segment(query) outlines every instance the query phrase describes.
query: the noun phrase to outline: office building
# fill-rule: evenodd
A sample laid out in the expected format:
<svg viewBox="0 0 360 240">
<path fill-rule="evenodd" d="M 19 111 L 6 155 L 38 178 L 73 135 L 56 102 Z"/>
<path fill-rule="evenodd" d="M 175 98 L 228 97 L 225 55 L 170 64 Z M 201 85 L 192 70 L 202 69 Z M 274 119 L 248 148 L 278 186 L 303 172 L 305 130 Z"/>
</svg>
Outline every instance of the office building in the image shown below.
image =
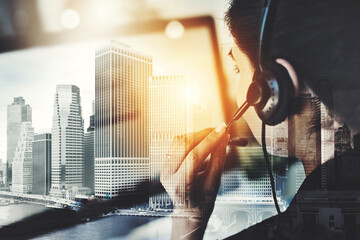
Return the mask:
<svg viewBox="0 0 360 240">
<path fill-rule="evenodd" d="M 32 148 L 33 170 L 32 189 L 32 193 L 42 195 L 48 195 L 50 191 L 51 181 L 51 133 L 44 133 L 42 134 L 35 134 L 33 143 Z"/>
<path fill-rule="evenodd" d="M 20 134 L 21 130 L 21 126 L 23 122 L 32 122 L 32 110 L 30 106 L 24 102 L 26 100 L 22 97 L 15 97 L 13 103 L 7 106 L 7 162 L 6 179 L 6 183 L 9 188 L 12 183 L 11 179 L 12 175 L 12 162 L 14 157 Z"/>
<path fill-rule="evenodd" d="M 358 133 L 354 135 L 353 138 L 354 150 L 359 151 L 360 153 L 360 133 Z"/>
<path fill-rule="evenodd" d="M 217 200 L 224 202 L 255 204 L 268 204 L 273 203 L 271 187 L 264 157 L 262 147 L 254 142 L 245 147 L 231 146 L 229 152 L 231 153 L 225 166 L 225 170 L 222 176 L 220 189 L 221 195 Z M 279 144 L 275 145 L 274 131 L 274 127 L 266 127 L 266 137 L 267 149 L 271 163 L 273 166 L 274 153 L 285 152 L 286 150 L 282 145 L 287 139 L 282 130 L 283 135 L 279 137 Z M 275 184 L 277 184 L 276 174 L 274 174 L 275 179 Z M 262 132 L 260 131 L 254 131 L 254 134 Z M 255 140 L 249 139 L 249 141 L 254 141 Z M 278 132 L 281 131 L 279 127 Z M 254 121 L 258 121 L 256 118 Z M 257 136 L 260 140 L 260 136 Z"/>
<path fill-rule="evenodd" d="M 272 142 L 274 145 L 274 155 L 279 156 L 287 157 L 288 155 L 288 125 L 286 121 L 272 127 L 274 131 L 273 133 L 273 137 Z"/>
<path fill-rule="evenodd" d="M 344 122 L 344 125 L 338 128 L 335 132 L 335 181 L 343 187 L 343 189 L 357 189 L 360 183 L 360 175 L 358 174 L 360 170 L 360 155 L 358 143 L 358 135 L 354 135 L 354 149 L 351 148 L 351 132 L 348 126 Z"/>
<path fill-rule="evenodd" d="M 236 154 L 225 166 L 225 171 L 222 176 L 221 192 L 222 196 L 218 199 L 221 201 L 243 202 L 243 201 L 255 203 L 255 202 L 262 203 L 271 203 L 273 202 L 269 178 L 261 146 L 249 146 L 244 148 L 232 147 L 232 151 L 236 152 Z M 270 161 L 273 162 L 273 156 L 270 154 Z M 276 185 L 276 178 L 275 183 Z"/>
<path fill-rule="evenodd" d="M 94 193 L 94 188 L 95 172 L 94 168 L 95 162 L 94 148 L 95 140 L 95 124 L 94 120 L 95 116 L 91 114 L 90 119 L 90 125 L 87 129 L 87 131 L 84 135 L 84 186 L 90 188 L 92 193 L 93 191 Z"/>
<path fill-rule="evenodd" d="M 0 159 L 0 189 L 3 189 L 5 185 L 5 178 L 6 164 L 3 164 L 5 163 L 1 160 L 3 159 Z"/>
<path fill-rule="evenodd" d="M 351 133 L 349 128 L 344 122 L 344 124 L 343 126 L 338 128 L 335 132 L 335 152 L 336 156 L 342 155 L 344 153 L 351 149 Z"/>
<path fill-rule="evenodd" d="M 285 199 L 287 194 L 288 196 L 287 185 L 289 178 L 293 178 L 297 176 L 288 175 L 289 166 L 288 163 L 288 138 L 287 134 L 288 126 L 286 121 L 273 127 L 273 139 L 271 139 L 271 144 L 273 144 L 274 163 L 272 163 L 277 165 L 276 170 L 278 170 L 274 173 L 276 180 L 276 188 L 277 194 Z"/>
<path fill-rule="evenodd" d="M 20 134 L 12 163 L 12 192 L 17 193 L 31 193 L 32 191 L 33 164 L 32 161 L 32 143 L 34 139 L 34 130 L 32 126 L 31 122 L 23 122 L 21 126 Z"/>
<path fill-rule="evenodd" d="M 322 79 L 324 80 L 320 80 L 320 89 L 321 95 L 325 101 L 321 101 L 320 105 L 321 131 L 321 190 L 327 190 L 327 184 L 328 180 L 327 179 L 329 174 L 325 163 L 329 160 L 334 158 L 335 150 L 334 138 L 335 134 L 334 123 L 334 114 L 332 109 L 334 109 L 333 98 L 333 93 L 331 85 L 326 79 Z M 327 101 L 327 106 L 322 102 Z"/>
<path fill-rule="evenodd" d="M 193 132 L 193 112 L 192 103 L 186 100 L 187 81 L 180 75 L 166 75 L 164 76 L 153 76 L 150 80 L 150 170 L 150 194 L 149 205 L 151 209 L 164 209 L 168 208 L 172 209 L 173 203 L 167 193 L 157 193 L 159 182 L 159 178 L 161 170 L 166 170 L 171 171 L 171 167 L 176 168 L 177 159 L 171 159 L 173 164 L 170 168 L 162 169 L 164 163 L 167 159 L 165 154 L 170 154 L 175 157 L 179 157 L 185 150 L 185 144 L 173 145 L 170 152 L 170 147 L 175 137 L 189 132 Z M 177 179 L 173 179 L 174 186 L 167 186 L 169 191 L 173 191 L 177 190 L 179 196 L 175 204 L 180 208 L 187 208 L 187 204 L 185 190 L 185 172 L 182 174 L 178 174 Z"/>
<path fill-rule="evenodd" d="M 288 118 L 288 126 L 289 156 L 300 156 L 306 152 L 307 161 L 304 166 L 305 173 L 310 173 L 314 169 L 321 164 L 321 119 L 320 100 L 316 97 L 310 93 L 306 93 L 300 95 L 297 99 L 295 109 L 296 112 L 301 112 L 301 114 L 295 114 Z M 308 130 L 310 125 L 310 131 Z"/>
<path fill-rule="evenodd" d="M 80 100 L 80 90 L 77 86 L 71 85 L 57 85 L 56 90 L 55 97 L 53 121 L 52 132 L 52 141 L 51 148 L 52 152 L 51 163 L 51 186 L 50 195 L 60 197 L 66 197 L 66 191 L 74 187 L 82 187 L 84 179 L 84 162 L 83 143 L 84 131 L 82 114 Z"/>
<path fill-rule="evenodd" d="M 143 53 L 137 51 L 124 44 L 112 39 L 110 42 L 96 50 L 95 57 L 95 178 L 95 194 L 97 197 L 109 199 L 119 195 L 138 194 L 144 196 L 148 195 L 149 166 L 148 105 L 149 78 L 152 74 L 152 57 Z"/>
</svg>

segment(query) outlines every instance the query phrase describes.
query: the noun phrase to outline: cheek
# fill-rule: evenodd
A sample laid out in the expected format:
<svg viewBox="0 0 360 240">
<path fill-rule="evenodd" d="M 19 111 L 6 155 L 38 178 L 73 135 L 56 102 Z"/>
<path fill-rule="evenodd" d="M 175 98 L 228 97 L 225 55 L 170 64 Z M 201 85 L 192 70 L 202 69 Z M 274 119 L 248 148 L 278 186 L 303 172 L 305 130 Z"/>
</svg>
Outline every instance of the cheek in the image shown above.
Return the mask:
<svg viewBox="0 0 360 240">
<path fill-rule="evenodd" d="M 246 98 L 247 91 L 250 84 L 252 80 L 253 74 L 253 72 L 251 71 L 245 71 L 241 70 L 239 83 L 237 87 L 237 93 L 236 95 L 238 107 L 239 107 L 245 102 Z"/>
</svg>

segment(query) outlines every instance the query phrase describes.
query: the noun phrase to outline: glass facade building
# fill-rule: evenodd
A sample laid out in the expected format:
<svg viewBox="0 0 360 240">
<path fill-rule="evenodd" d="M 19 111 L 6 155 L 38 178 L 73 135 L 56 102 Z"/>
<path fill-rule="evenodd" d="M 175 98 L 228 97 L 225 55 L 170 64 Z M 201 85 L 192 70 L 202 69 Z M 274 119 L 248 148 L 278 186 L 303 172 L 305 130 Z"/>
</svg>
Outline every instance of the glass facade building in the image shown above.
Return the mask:
<svg viewBox="0 0 360 240">
<path fill-rule="evenodd" d="M 149 78 L 152 74 L 152 57 L 146 54 L 133 50 L 128 46 L 112 39 L 108 44 L 98 48 L 95 53 L 95 173 L 95 196 L 108 199 L 121 194 L 148 194 L 149 164 L 148 105 Z"/>
<path fill-rule="evenodd" d="M 257 203 L 273 203 L 271 187 L 263 153 L 261 146 L 248 146 L 244 148 L 233 147 L 232 151 L 236 151 L 236 157 L 228 161 L 225 167 L 225 170 L 222 176 L 220 189 L 221 195 L 218 199 L 219 201 L 242 202 L 254 204 Z M 273 164 L 273 147 L 267 147 L 271 163 Z M 276 178 L 275 183 L 276 185 Z"/>
<path fill-rule="evenodd" d="M 80 90 L 77 86 L 71 85 L 57 85 L 56 89 L 53 120 L 52 133 L 52 146 L 51 181 L 51 186 L 50 195 L 60 197 L 66 197 L 66 190 L 67 190 L 73 187 L 82 187 L 84 179 L 84 158 L 83 145 L 84 131 L 80 100 Z"/>
<path fill-rule="evenodd" d="M 335 132 L 335 151 L 336 155 L 341 155 L 351 149 L 351 132 L 349 128 L 345 123 L 344 125 L 338 128 Z"/>
<path fill-rule="evenodd" d="M 41 134 L 34 134 L 34 141 L 32 146 L 33 150 L 32 152 L 33 164 L 33 176 L 32 185 L 33 183 L 32 192 L 33 194 L 48 195 L 50 191 L 51 181 L 51 133 L 45 133 Z"/>
<path fill-rule="evenodd" d="M 90 117 L 90 125 L 87 129 L 87 131 L 84 136 L 84 186 L 90 188 L 93 193 L 94 191 L 94 178 L 95 180 L 94 171 L 95 157 L 94 153 L 95 135 L 95 125 L 94 120 L 95 116 L 93 115 L 91 116 Z"/>
<path fill-rule="evenodd" d="M 179 75 L 167 75 L 163 76 L 153 76 L 150 80 L 150 192 L 149 205 L 151 209 L 172 209 L 173 203 L 166 192 L 156 194 L 158 184 L 160 180 L 160 173 L 166 160 L 166 154 L 168 153 L 175 157 L 180 157 L 185 151 L 186 143 L 176 145 L 172 144 L 171 151 L 169 147 L 172 143 L 175 137 L 193 131 L 193 122 L 192 105 L 186 98 L 187 83 L 183 76 Z M 188 207 L 187 201 L 187 197 L 185 193 L 185 172 L 182 174 L 178 174 L 176 179 L 173 179 L 167 188 L 168 191 L 179 191 L 176 205 L 180 208 L 184 208 Z M 173 168 L 178 168 L 177 164 L 174 164 L 165 170 L 172 171 Z M 173 163 L 180 162 L 177 160 L 172 158 Z"/>
<path fill-rule="evenodd" d="M 304 166 L 305 172 L 309 172 L 314 169 L 321 164 L 321 119 L 321 103 L 319 99 L 310 93 L 306 93 L 299 96 L 296 102 L 295 110 L 301 109 L 302 112 L 301 115 L 294 115 L 290 117 L 288 121 L 289 131 L 289 156 L 301 156 L 302 153 L 306 152 L 307 160 Z M 303 134 L 308 132 L 309 126 L 312 126 L 312 130 L 311 134 Z"/>
</svg>

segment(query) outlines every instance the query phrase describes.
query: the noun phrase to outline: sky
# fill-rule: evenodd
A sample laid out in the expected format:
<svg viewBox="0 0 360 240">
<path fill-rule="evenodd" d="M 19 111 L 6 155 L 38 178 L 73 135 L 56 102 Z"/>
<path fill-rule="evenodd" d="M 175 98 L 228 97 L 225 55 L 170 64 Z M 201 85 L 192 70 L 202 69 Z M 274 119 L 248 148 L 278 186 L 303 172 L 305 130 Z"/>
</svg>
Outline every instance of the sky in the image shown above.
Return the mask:
<svg viewBox="0 0 360 240">
<path fill-rule="evenodd" d="M 67 46 L 44 48 L 37 48 L 8 53 L 0 55 L 0 82 L 2 89 L 0 96 L 0 133 L 2 137 L 0 141 L 0 158 L 6 160 L 6 133 L 7 111 L 7 105 L 12 103 L 14 97 L 20 96 L 24 97 L 26 103 L 32 107 L 32 118 L 36 133 L 45 132 L 51 132 L 53 111 L 54 97 L 57 84 L 71 84 L 76 85 L 80 88 L 81 102 L 83 113 L 85 120 L 85 129 L 88 125 L 88 119 L 92 111 L 91 103 L 94 98 L 94 52 L 86 50 L 90 47 L 82 43 L 75 46 Z M 83 54 L 75 55 L 71 60 L 74 64 L 60 64 L 69 62 L 68 56 L 69 52 L 74 47 Z M 82 70 L 85 66 L 91 69 Z"/>
</svg>

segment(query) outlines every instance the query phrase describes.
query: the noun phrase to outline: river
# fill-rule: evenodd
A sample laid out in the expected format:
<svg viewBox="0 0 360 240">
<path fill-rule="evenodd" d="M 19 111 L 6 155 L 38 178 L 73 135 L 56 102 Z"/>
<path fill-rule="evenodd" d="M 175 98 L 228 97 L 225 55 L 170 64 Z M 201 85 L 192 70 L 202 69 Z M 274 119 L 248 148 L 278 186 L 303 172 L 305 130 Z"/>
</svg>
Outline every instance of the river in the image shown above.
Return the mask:
<svg viewBox="0 0 360 240">
<path fill-rule="evenodd" d="M 114 215 L 109 215 L 96 220 L 83 223 L 67 228 L 68 229 L 57 230 L 32 238 L 38 240 L 64 240 L 62 239 L 77 240 L 87 239 L 96 240 L 125 240 L 129 239 L 136 240 L 166 240 L 171 238 L 171 218 L 169 217 L 126 216 Z M 26 203 L 18 203 L 16 204 L 10 204 L 6 206 L 0 206 L 0 227 L 15 222 L 33 214 L 40 212 L 46 209 L 46 206 Z M 209 221 L 208 228 L 216 230 L 214 231 L 207 231 L 203 239 L 222 239 L 227 236 L 234 234 L 242 229 L 240 225 L 236 227 L 232 233 L 228 227 L 225 233 L 219 230 L 220 223 L 218 223 L 219 219 L 215 216 Z"/>
<path fill-rule="evenodd" d="M 39 240 L 58 240 L 69 239 L 73 240 L 82 239 L 100 240 L 111 239 L 160 239 L 170 239 L 171 223 L 171 219 L 167 217 L 159 218 L 155 217 L 131 216 L 125 216 L 114 215 L 101 218 L 100 219 L 84 223 L 62 230 L 58 230 L 33 238 Z M 16 204 L 10 204 L 6 206 L 0 206 L 0 227 L 14 222 L 41 211 L 45 209 L 45 206 L 26 203 L 18 203 Z"/>
</svg>

